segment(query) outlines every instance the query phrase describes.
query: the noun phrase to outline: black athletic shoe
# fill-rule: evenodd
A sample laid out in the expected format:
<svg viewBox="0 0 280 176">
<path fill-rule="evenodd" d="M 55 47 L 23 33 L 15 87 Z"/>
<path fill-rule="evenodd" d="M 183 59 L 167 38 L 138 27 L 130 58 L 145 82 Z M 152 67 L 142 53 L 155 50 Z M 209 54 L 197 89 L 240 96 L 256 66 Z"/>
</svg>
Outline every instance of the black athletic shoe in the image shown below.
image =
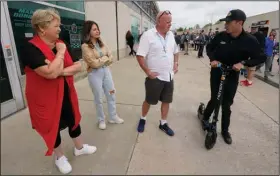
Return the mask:
<svg viewBox="0 0 280 176">
<path fill-rule="evenodd" d="M 229 132 L 222 132 L 223 140 L 224 138 L 225 143 L 230 144 L 228 145 L 232 144 L 232 140 L 231 135 Z"/>
<path fill-rule="evenodd" d="M 146 120 L 142 119 L 139 120 L 138 128 L 137 129 L 139 133 L 140 133 L 144 132 Z"/>
<path fill-rule="evenodd" d="M 160 122 L 159 129 L 160 129 L 166 133 L 166 134 L 170 136 L 174 136 L 174 134 L 173 130 L 169 127 L 167 123 L 166 123 L 163 125 L 162 126 Z"/>
<path fill-rule="evenodd" d="M 201 123 L 203 131 L 204 130 L 208 130 L 210 125 L 209 122 L 209 121 L 202 120 Z"/>
</svg>

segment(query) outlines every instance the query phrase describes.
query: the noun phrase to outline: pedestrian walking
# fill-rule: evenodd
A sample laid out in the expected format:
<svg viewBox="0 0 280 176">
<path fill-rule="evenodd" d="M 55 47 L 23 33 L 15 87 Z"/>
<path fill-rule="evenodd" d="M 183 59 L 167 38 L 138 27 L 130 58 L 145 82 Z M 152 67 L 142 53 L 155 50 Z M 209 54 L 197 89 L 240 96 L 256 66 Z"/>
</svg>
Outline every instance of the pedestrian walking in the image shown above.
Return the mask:
<svg viewBox="0 0 280 176">
<path fill-rule="evenodd" d="M 180 38 L 180 50 L 183 51 L 185 50 L 185 44 L 184 46 L 185 40 L 185 34 L 184 31 Z"/>
<path fill-rule="evenodd" d="M 203 59 L 203 54 L 205 43 L 206 45 L 206 40 L 204 32 L 204 31 L 203 29 L 199 35 L 199 37 L 197 41 L 198 41 L 198 56 L 196 57 L 201 58 L 202 57 Z"/>
<path fill-rule="evenodd" d="M 126 40 L 127 44 L 130 48 L 131 51 L 130 51 L 129 55 L 136 55 L 136 53 L 133 48 L 134 46 L 134 37 L 133 37 L 131 32 L 129 31 L 127 31 L 126 36 Z"/>
<path fill-rule="evenodd" d="M 184 55 L 189 55 L 189 51 L 188 53 L 189 49 L 189 47 L 190 35 L 188 30 L 185 36 L 185 43 L 184 41 L 185 47 L 185 51 Z"/>
</svg>

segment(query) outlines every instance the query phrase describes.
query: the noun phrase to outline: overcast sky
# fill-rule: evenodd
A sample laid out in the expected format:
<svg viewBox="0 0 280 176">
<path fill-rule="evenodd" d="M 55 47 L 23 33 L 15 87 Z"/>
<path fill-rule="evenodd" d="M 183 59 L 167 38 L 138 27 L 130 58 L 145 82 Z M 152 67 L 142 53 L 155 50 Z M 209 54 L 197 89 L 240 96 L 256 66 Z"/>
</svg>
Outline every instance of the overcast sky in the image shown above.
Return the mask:
<svg viewBox="0 0 280 176">
<path fill-rule="evenodd" d="M 198 24 L 202 27 L 206 24 L 211 22 L 211 16 L 213 16 L 213 23 L 214 23 L 221 18 L 225 17 L 231 9 L 237 9 L 237 8 L 242 10 L 246 13 L 247 17 L 272 11 L 279 10 L 279 2 L 275 1 L 215 1 L 201 1 L 193 2 L 195 1 L 190 2 L 186 1 L 158 1 L 158 3 L 160 10 L 168 10 L 172 13 L 173 23 L 173 27 L 179 28 L 180 26 L 185 27 L 193 27 Z"/>
</svg>

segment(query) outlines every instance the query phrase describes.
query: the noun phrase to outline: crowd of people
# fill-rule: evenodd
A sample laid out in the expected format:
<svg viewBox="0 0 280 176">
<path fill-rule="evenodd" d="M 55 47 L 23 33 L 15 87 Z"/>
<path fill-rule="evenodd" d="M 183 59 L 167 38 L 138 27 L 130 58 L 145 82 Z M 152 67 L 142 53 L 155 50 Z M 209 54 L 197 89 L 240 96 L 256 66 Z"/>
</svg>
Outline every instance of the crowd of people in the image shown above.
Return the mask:
<svg viewBox="0 0 280 176">
<path fill-rule="evenodd" d="M 200 30 L 200 32 L 189 32 L 189 30 L 185 31 L 182 31 L 184 32 L 180 35 L 175 32 L 174 34 L 175 36 L 175 40 L 181 51 L 185 51 L 185 55 L 188 55 L 189 53 L 188 51 L 190 46 L 191 47 L 194 48 L 194 51 L 198 51 L 198 53 L 197 57 L 200 58 L 204 58 L 203 54 L 205 46 L 211 41 L 218 32 L 219 31 L 214 32 L 210 32 L 207 34 L 205 34 L 204 30 Z"/>
<path fill-rule="evenodd" d="M 247 86 L 251 86 L 253 83 L 253 78 L 256 71 L 260 73 L 261 73 L 261 67 L 265 66 L 264 71 L 264 79 L 268 79 L 269 75 L 271 77 L 275 75 L 273 73 L 272 75 L 272 70 L 273 62 L 275 57 L 279 52 L 279 42 L 276 41 L 276 31 L 272 29 L 267 38 L 262 32 L 258 31 L 256 27 L 252 27 L 251 30 L 250 34 L 252 34 L 257 40 L 266 56 L 266 58 L 265 62 L 258 65 L 254 67 L 249 67 L 242 69 L 241 74 L 245 76 L 247 78 L 246 79 L 241 81 L 241 85 Z M 279 55 L 278 57 L 278 66 L 279 64 Z"/>
<path fill-rule="evenodd" d="M 265 62 L 255 67 L 248 67 L 241 69 L 240 74 L 245 76 L 246 79 L 241 81 L 240 82 L 242 86 L 251 86 L 253 83 L 253 79 L 256 72 L 262 73 L 261 69 L 264 65 L 264 78 L 267 79 L 274 76 L 272 72 L 273 61 L 274 61 L 276 55 L 279 55 L 279 42 L 276 41 L 277 34 L 275 30 L 271 30 L 267 38 L 263 33 L 264 32 L 258 31 L 258 27 L 252 27 L 250 32 L 245 30 L 245 32 L 249 33 L 255 37 L 260 44 L 261 47 L 267 58 Z M 181 51 L 185 51 L 185 55 L 189 55 L 189 47 L 194 48 L 194 51 L 198 51 L 197 54 L 197 58 L 204 58 L 203 53 L 204 49 L 210 42 L 219 32 L 218 31 L 212 32 L 205 34 L 204 30 L 200 30 L 200 32 L 192 32 L 190 33 L 188 29 L 185 33 L 185 31 L 180 35 L 175 32 L 175 40 L 177 44 Z M 279 66 L 279 56 L 277 60 Z M 279 73 L 279 68 L 278 73 Z"/>
<path fill-rule="evenodd" d="M 213 111 L 220 78 L 221 71 L 217 66 L 219 62 L 232 66 L 234 70 L 230 73 L 225 89 L 225 95 L 222 102 L 222 134 L 226 144 L 231 144 L 232 139 L 229 131 L 231 107 L 237 89 L 239 73 L 243 66 L 254 67 L 265 62 L 266 58 L 262 53 L 261 47 L 255 39 L 243 30 L 243 26 L 246 16 L 242 10 L 234 10 L 222 21 L 226 21 L 226 31 L 206 36 L 202 30 L 198 35 L 186 33 L 179 38 L 170 31 L 172 16 L 170 11 L 160 11 L 156 17 L 156 26 L 142 34 L 137 52 L 133 51 L 133 38 L 129 31 L 126 37 L 127 43 L 131 49 L 130 55 L 136 55 L 139 65 L 146 74 L 145 83 L 145 95 L 142 107 L 142 112 L 137 129 L 140 133 L 144 132 L 147 116 L 151 105 L 155 105 L 161 100 L 161 118 L 159 122 L 159 129 L 170 136 L 174 136 L 175 132 L 169 125 L 167 121 L 169 106 L 173 102 L 174 76 L 178 71 L 179 67 L 179 43 L 181 51 L 185 49 L 185 42 L 195 46 L 198 51 L 198 58 L 203 57 L 203 49 L 206 44 L 206 52 L 211 62 L 211 97 L 205 111 L 204 120 L 204 125 L 207 125 L 209 118 Z M 96 153 L 97 147 L 82 143 L 80 120 L 81 122 L 81 114 L 79 109 L 77 93 L 75 89 L 73 76 L 82 70 L 80 61 L 71 54 L 71 48 L 59 38 L 61 20 L 57 11 L 53 9 L 38 9 L 33 14 L 31 22 L 36 34 L 26 45 L 24 62 L 26 77 L 26 97 L 29 109 L 32 126 L 43 138 L 48 148 L 46 156 L 55 155 L 55 164 L 61 173 L 66 174 L 72 171 L 72 167 L 62 150 L 61 143 L 60 131 L 68 127 L 69 135 L 73 140 L 75 156 Z M 102 130 L 106 130 L 106 120 L 103 109 L 102 100 L 103 92 L 106 96 L 109 114 L 108 123 L 121 124 L 125 121 L 118 116 L 116 105 L 115 87 L 109 67 L 113 62 L 113 57 L 109 47 L 102 41 L 98 24 L 93 21 L 85 21 L 83 31 L 82 57 L 87 66 L 88 81 L 93 93 L 98 127 Z M 223 48 L 221 48 L 221 41 L 225 41 Z"/>
</svg>

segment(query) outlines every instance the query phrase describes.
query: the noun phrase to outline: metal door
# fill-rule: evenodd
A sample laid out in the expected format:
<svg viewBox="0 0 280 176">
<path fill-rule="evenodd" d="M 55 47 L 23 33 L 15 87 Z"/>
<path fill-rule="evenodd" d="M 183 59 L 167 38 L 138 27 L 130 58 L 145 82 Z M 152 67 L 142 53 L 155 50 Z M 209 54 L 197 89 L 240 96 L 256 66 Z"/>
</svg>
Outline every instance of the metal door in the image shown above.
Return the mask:
<svg viewBox="0 0 280 176">
<path fill-rule="evenodd" d="M 13 54 L 15 51 L 11 43 L 12 34 L 9 32 L 8 23 L 9 18 L 8 20 L 6 13 L 9 13 L 5 11 L 4 10 L 4 5 L 2 1 L 1 2 L 1 36 L 0 57 L 0 61 L 1 67 L 0 76 L 1 92 L 0 96 L 1 104 L 1 119 L 23 108 L 24 108 L 24 104 L 22 94 L 21 88 L 18 75 L 16 69 L 15 59 L 15 55 Z"/>
</svg>

